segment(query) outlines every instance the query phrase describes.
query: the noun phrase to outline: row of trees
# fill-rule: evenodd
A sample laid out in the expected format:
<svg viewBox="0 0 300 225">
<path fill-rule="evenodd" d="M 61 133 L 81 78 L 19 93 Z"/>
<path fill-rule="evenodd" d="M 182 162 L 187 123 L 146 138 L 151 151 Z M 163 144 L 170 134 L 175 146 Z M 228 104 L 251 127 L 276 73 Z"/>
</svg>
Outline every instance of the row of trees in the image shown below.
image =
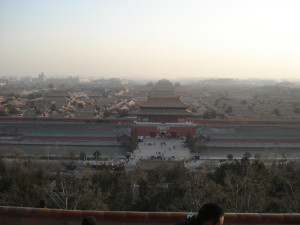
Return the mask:
<svg viewBox="0 0 300 225">
<path fill-rule="evenodd" d="M 196 153 L 197 151 L 196 141 L 195 140 L 190 132 L 188 132 L 186 136 L 186 142 L 188 146 L 188 147 L 191 151 L 191 153 Z"/>
<path fill-rule="evenodd" d="M 131 152 L 132 152 L 138 148 L 138 133 L 136 129 L 132 131 L 131 130 L 131 135 L 129 141 L 129 148 Z"/>
<path fill-rule="evenodd" d="M 113 172 L 105 170 L 97 171 L 81 171 L 80 175 L 64 175 L 53 172 L 56 166 L 42 164 L 37 161 L 16 161 L 10 162 L 0 159 L 0 205 L 38 207 L 40 199 L 47 199 L 49 208 L 97 210 L 108 210 L 163 211 L 197 211 L 200 206 L 206 202 L 214 202 L 219 204 L 228 212 L 244 212 L 249 213 L 254 212 L 267 213 L 295 213 L 300 211 L 300 173 L 291 165 L 275 165 L 268 168 L 259 160 L 250 161 L 246 154 L 242 160 L 234 160 L 223 165 L 214 172 L 206 173 L 200 171 L 194 172 L 189 172 L 179 168 L 168 170 L 164 168 L 148 172 L 137 171 L 128 173 L 124 171 Z"/>
</svg>

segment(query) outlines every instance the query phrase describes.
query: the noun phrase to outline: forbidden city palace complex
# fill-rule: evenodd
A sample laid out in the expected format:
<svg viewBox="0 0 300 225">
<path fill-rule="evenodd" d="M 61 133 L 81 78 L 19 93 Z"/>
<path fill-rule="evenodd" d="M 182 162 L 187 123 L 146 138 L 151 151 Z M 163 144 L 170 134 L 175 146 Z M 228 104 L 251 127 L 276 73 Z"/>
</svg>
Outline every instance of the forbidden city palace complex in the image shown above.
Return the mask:
<svg viewBox="0 0 300 225">
<path fill-rule="evenodd" d="M 164 135 L 170 137 L 174 137 L 185 136 L 188 132 L 195 133 L 195 126 L 190 122 L 190 118 L 192 113 L 187 110 L 188 106 L 180 100 L 179 96 L 176 95 L 175 89 L 171 82 L 167 80 L 159 80 L 154 86 L 147 100 L 139 105 L 140 109 L 136 114 L 137 118 L 135 124 L 132 128 L 138 130 L 138 135 L 143 136 L 148 136 L 152 137 Z"/>
</svg>

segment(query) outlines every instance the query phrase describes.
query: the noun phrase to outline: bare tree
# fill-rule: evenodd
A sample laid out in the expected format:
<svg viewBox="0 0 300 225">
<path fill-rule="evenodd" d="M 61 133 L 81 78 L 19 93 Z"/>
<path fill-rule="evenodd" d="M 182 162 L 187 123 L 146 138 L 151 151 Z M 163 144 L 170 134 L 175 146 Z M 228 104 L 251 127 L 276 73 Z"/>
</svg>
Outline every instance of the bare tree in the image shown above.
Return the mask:
<svg viewBox="0 0 300 225">
<path fill-rule="evenodd" d="M 89 187 L 90 181 L 88 180 L 80 180 L 83 178 L 77 178 L 74 176 L 70 176 L 66 177 L 61 177 L 54 183 L 53 183 L 48 192 L 48 195 L 53 202 L 58 208 L 63 209 L 69 209 L 76 210 L 79 204 L 82 202 L 86 201 L 86 198 L 93 193 L 93 189 Z"/>
<path fill-rule="evenodd" d="M 12 149 L 12 153 L 16 156 L 14 157 L 17 158 L 23 153 L 23 150 L 20 148 L 16 148 L 16 147 Z"/>
<path fill-rule="evenodd" d="M 284 188 L 286 195 L 289 200 L 289 204 L 292 209 L 292 212 L 296 212 L 299 211 L 300 199 L 300 177 L 298 174 L 298 180 L 296 174 L 292 179 L 290 178 L 285 178 L 284 181 L 285 181 Z"/>
</svg>

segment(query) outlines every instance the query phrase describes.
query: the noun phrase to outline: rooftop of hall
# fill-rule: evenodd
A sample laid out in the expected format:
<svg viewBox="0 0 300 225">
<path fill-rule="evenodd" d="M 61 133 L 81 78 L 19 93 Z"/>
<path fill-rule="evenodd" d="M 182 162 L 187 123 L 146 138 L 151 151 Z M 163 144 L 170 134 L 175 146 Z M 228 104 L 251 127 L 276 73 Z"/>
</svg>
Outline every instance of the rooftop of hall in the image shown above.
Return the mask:
<svg viewBox="0 0 300 225">
<path fill-rule="evenodd" d="M 182 110 L 177 109 L 173 110 L 155 109 L 143 109 L 134 113 L 136 114 L 134 115 L 145 115 L 150 116 L 159 115 L 164 116 L 162 115 L 169 116 L 190 116 L 193 114 L 184 109 Z"/>
<path fill-rule="evenodd" d="M 175 89 L 172 83 L 169 81 L 165 79 L 161 79 L 163 80 L 159 80 L 153 87 L 149 97 L 153 97 L 168 98 L 172 98 L 177 97 L 175 91 Z"/>
<path fill-rule="evenodd" d="M 173 84 L 168 80 L 166 79 L 162 79 L 158 81 L 157 82 L 154 86 L 153 88 L 157 89 L 161 88 L 168 89 L 174 89 L 174 88 Z"/>
<path fill-rule="evenodd" d="M 187 108 L 188 106 L 179 99 L 179 97 L 170 98 L 154 97 L 148 97 L 147 101 L 144 102 L 139 104 L 140 107 L 145 108 L 149 107 L 152 108 Z"/>
</svg>

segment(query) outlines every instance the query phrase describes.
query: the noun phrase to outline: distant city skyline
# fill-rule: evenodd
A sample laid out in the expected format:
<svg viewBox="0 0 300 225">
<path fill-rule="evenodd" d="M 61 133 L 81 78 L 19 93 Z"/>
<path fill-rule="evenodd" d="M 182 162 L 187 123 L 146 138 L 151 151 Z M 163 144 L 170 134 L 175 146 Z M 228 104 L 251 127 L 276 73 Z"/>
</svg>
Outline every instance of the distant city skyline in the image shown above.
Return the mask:
<svg viewBox="0 0 300 225">
<path fill-rule="evenodd" d="M 300 30 L 298 29 L 300 1 L 292 0 L 256 0 L 250 1 L 232 0 L 224 1 L 214 0 L 210 1 L 156 0 L 151 1 L 137 0 L 88 1 L 70 0 L 0 0 L 0 76 L 14 75 L 19 76 L 37 76 L 42 72 L 51 77 L 63 75 L 96 78 L 109 78 L 107 77 L 146 79 L 181 79 L 185 77 L 192 78 L 223 78 L 246 79 L 253 78 L 283 80 L 297 79 L 300 74 Z"/>
</svg>

